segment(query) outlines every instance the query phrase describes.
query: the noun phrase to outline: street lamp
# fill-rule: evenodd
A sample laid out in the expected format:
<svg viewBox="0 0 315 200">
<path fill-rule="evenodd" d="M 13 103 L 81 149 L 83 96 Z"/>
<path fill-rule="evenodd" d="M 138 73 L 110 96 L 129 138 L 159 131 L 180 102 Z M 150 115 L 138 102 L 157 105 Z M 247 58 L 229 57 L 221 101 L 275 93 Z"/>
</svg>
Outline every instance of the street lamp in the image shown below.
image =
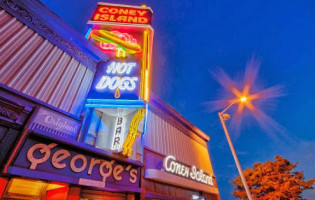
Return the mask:
<svg viewBox="0 0 315 200">
<path fill-rule="evenodd" d="M 237 103 L 244 103 L 246 102 L 248 98 L 246 96 L 242 96 L 238 101 L 235 101 L 232 103 L 221 112 L 218 113 L 223 129 L 228 142 L 230 148 L 234 159 L 239 173 L 243 184 L 247 195 L 249 200 L 253 200 L 253 198 L 252 197 L 244 176 L 243 173 L 241 166 L 238 159 L 233 145 L 230 138 L 228 131 L 226 127 L 225 121 L 226 121 L 231 118 L 229 114 L 225 113 L 231 106 Z"/>
</svg>

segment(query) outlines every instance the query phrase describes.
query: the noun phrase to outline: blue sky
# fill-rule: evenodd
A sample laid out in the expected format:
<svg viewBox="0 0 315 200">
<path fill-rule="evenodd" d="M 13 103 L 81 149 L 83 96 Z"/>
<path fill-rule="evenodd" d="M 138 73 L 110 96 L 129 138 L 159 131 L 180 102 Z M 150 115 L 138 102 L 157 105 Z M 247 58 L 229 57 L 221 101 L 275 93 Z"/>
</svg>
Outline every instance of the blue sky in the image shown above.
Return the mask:
<svg viewBox="0 0 315 200">
<path fill-rule="evenodd" d="M 224 99 L 224 89 L 212 78 L 211 73 L 221 68 L 232 78 L 241 79 L 247 61 L 254 55 L 262 61 L 256 84 L 262 88 L 280 84 L 285 85 L 286 96 L 262 104 L 262 109 L 283 127 L 287 138 L 276 141 L 256 123 L 254 119 L 249 116 L 245 117 L 239 136 L 231 132 L 233 142 L 243 168 L 251 167 L 255 162 L 264 162 L 268 160 L 272 160 L 275 155 L 280 155 L 288 159 L 292 162 L 299 162 L 298 170 L 304 170 L 307 179 L 314 177 L 315 161 L 315 125 L 313 116 L 315 112 L 315 25 L 315 1 L 289 1 L 285 0 L 273 1 L 259 0 L 255 1 L 201 0 L 196 1 L 186 0 L 157 0 L 153 1 L 143 0 L 128 1 L 124 0 L 111 0 L 106 2 L 136 5 L 146 4 L 151 7 L 154 12 L 153 19 L 153 26 L 155 30 L 153 54 L 152 90 L 185 117 L 211 137 L 209 144 L 210 154 L 222 199 L 236 199 L 231 195 L 233 188 L 230 182 L 234 176 L 238 174 L 216 112 L 209 112 L 205 102 Z M 46 5 L 83 35 L 86 31 L 86 23 L 90 18 L 96 6 L 97 0 L 41 0 Z M 315 198 L 315 190 L 303 193 L 306 198 Z M 274 131 L 274 135 L 280 134 Z"/>
</svg>

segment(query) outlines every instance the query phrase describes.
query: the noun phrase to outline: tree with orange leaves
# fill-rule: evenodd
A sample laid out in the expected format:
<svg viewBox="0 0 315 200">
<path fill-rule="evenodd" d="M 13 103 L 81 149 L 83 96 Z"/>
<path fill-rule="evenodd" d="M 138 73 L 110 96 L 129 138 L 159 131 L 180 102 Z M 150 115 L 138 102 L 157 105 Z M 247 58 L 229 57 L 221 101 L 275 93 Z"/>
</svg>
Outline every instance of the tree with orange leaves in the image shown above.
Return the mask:
<svg viewBox="0 0 315 200">
<path fill-rule="evenodd" d="M 295 164 L 291 163 L 286 159 L 279 156 L 275 156 L 275 161 L 268 161 L 265 163 L 256 163 L 253 165 L 253 169 L 247 169 L 244 171 L 244 175 L 253 198 L 256 200 L 302 200 L 301 194 L 304 190 L 313 188 L 312 185 L 314 184 L 315 180 L 314 178 L 310 180 L 306 181 L 305 180 L 303 171 L 300 172 L 296 171 L 291 171 L 296 168 L 298 163 Z M 232 183 L 234 187 L 233 195 L 238 198 L 246 200 L 248 199 L 240 177 L 236 176 Z"/>
</svg>

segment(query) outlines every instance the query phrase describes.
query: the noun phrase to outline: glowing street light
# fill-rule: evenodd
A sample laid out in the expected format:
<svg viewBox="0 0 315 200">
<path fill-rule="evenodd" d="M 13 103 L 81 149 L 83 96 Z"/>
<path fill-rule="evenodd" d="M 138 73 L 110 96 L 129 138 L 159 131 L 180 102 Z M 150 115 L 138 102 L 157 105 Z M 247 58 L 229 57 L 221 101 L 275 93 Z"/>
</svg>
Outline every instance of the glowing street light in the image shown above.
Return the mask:
<svg viewBox="0 0 315 200">
<path fill-rule="evenodd" d="M 218 113 L 223 129 L 229 145 L 234 159 L 239 173 L 244 186 L 246 192 L 249 200 L 253 200 L 253 198 L 252 197 L 244 176 L 243 173 L 241 166 L 238 159 L 233 145 L 231 140 L 227 129 L 225 123 L 225 121 L 231 118 L 229 114 L 225 113 L 231 106 L 237 103 L 244 103 L 247 101 L 247 97 L 246 96 L 242 96 L 238 101 L 235 101 L 232 103 L 226 108 L 221 112 Z"/>
<path fill-rule="evenodd" d="M 245 102 L 247 101 L 247 97 L 245 96 L 244 96 L 240 98 L 240 101 L 244 103 Z"/>
<path fill-rule="evenodd" d="M 274 128 L 278 128 L 277 123 L 267 116 L 264 112 L 254 105 L 252 101 L 261 100 L 279 97 L 285 95 L 282 85 L 278 85 L 274 86 L 258 91 L 253 92 L 251 89 L 253 87 L 258 71 L 260 63 L 259 61 L 253 58 L 247 62 L 247 64 L 244 79 L 244 83 L 243 90 L 239 90 L 236 85 L 234 81 L 222 70 L 217 73 L 213 73 L 214 78 L 226 89 L 230 91 L 230 92 L 236 97 L 230 100 L 216 101 L 212 102 L 213 107 L 220 106 L 224 104 L 228 101 L 227 107 L 222 111 L 218 113 L 223 129 L 232 153 L 234 159 L 239 173 L 247 195 L 249 200 L 253 199 L 247 184 L 240 164 L 238 159 L 233 145 L 230 138 L 225 122 L 231 118 L 231 116 L 225 112 L 234 104 L 238 104 L 236 112 L 236 116 L 240 116 L 244 109 L 247 108 L 263 128 L 267 124 Z M 242 121 L 238 121 L 239 123 Z"/>
</svg>

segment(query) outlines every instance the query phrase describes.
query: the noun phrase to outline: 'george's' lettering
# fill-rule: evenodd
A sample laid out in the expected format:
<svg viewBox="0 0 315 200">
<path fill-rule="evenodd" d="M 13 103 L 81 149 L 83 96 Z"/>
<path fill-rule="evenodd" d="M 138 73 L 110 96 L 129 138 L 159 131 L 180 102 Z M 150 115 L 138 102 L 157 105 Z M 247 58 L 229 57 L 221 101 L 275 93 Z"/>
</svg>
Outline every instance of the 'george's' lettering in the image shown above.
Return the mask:
<svg viewBox="0 0 315 200">
<path fill-rule="evenodd" d="M 138 169 L 133 169 L 131 165 L 125 167 L 121 165 L 115 163 L 115 160 L 106 160 L 93 158 L 89 158 L 85 155 L 81 154 L 72 155 L 69 150 L 63 149 L 59 149 L 52 154 L 52 150 L 58 146 L 55 142 L 47 145 L 42 143 L 37 143 L 30 147 L 27 153 L 27 160 L 31 163 L 29 169 L 34 170 L 40 165 L 50 160 L 53 167 L 59 170 L 64 169 L 68 167 L 74 173 L 85 173 L 89 176 L 92 176 L 93 172 L 97 174 L 97 170 L 92 170 L 98 167 L 98 172 L 101 177 L 103 182 L 105 182 L 107 177 L 112 176 L 117 181 L 122 181 L 123 179 L 122 172 L 129 172 L 129 179 L 128 177 L 130 183 L 135 183 L 137 180 Z M 39 152 L 40 156 L 36 155 L 35 157 L 35 152 Z"/>
</svg>

